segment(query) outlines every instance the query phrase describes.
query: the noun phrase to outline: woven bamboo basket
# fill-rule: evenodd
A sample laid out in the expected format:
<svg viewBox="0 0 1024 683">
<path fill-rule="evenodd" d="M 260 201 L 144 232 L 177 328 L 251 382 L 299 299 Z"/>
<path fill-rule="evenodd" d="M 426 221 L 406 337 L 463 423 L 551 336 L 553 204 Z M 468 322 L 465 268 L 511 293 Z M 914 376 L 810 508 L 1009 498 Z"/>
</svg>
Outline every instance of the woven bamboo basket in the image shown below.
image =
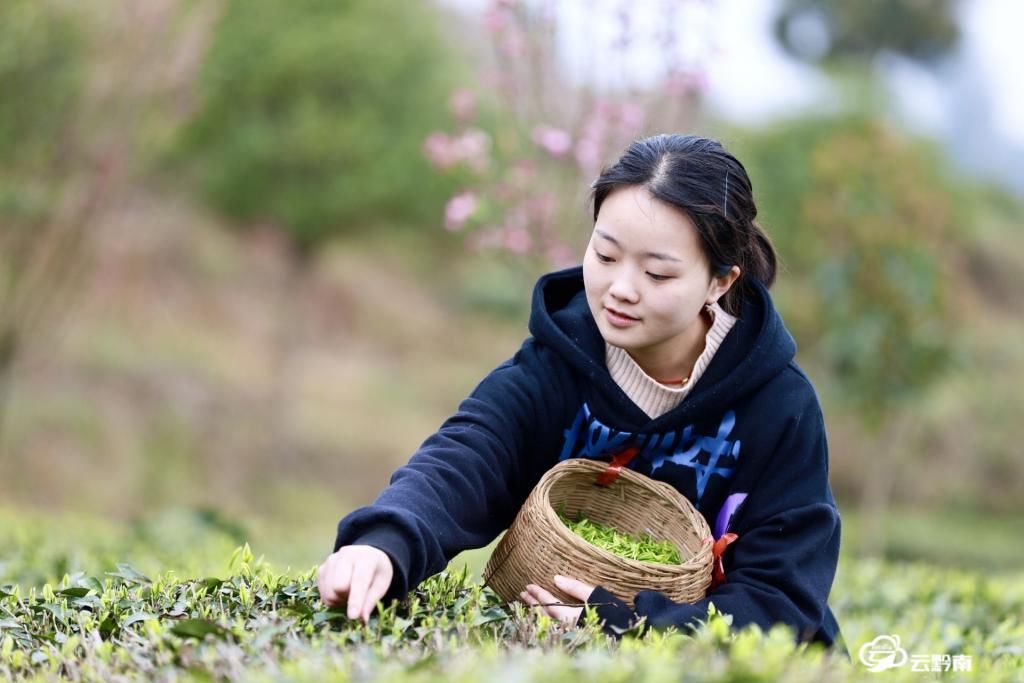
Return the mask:
<svg viewBox="0 0 1024 683">
<path fill-rule="evenodd" d="M 559 574 L 602 586 L 631 606 L 634 595 L 645 588 L 665 593 L 676 602 L 692 603 L 704 597 L 712 581 L 712 534 L 705 519 L 684 496 L 671 486 L 624 468 L 609 486 L 596 484 L 597 478 L 608 468 L 608 463 L 575 457 L 561 462 L 545 473 L 524 504 L 507 532 L 493 552 L 484 570 L 484 581 L 506 602 L 515 602 L 528 583 L 540 584 L 562 601 L 576 604 L 578 600 L 554 588 L 553 575 Z M 573 519 L 580 511 L 593 521 L 632 535 L 650 534 L 656 540 L 669 540 L 677 546 L 684 561 L 680 566 L 638 561 L 616 555 L 588 542 L 566 527 L 557 514 L 564 504 L 564 514 Z"/>
</svg>

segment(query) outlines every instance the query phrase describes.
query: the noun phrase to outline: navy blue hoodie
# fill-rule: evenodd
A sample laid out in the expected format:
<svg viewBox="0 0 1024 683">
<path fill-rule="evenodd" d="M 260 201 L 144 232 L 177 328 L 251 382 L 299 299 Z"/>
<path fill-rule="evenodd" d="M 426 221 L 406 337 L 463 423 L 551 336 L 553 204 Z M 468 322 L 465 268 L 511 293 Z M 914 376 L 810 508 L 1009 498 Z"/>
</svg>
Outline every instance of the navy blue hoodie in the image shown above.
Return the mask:
<svg viewBox="0 0 1024 683">
<path fill-rule="evenodd" d="M 628 467 L 657 480 L 668 482 L 687 497 L 707 519 L 716 539 L 727 531 L 739 535 L 724 554 L 725 581 L 696 604 L 679 604 L 653 589 L 636 593 L 633 610 L 599 585 L 590 597 L 610 634 L 644 616 L 648 627 L 691 626 L 707 616 L 709 602 L 733 617 L 733 628 L 755 623 L 766 629 L 778 621 L 793 626 L 799 639 L 841 644 L 838 625 L 827 603 L 838 562 L 841 522 L 828 480 L 827 444 L 821 410 L 812 384 L 794 362 L 795 343 L 759 282 L 743 303 L 738 319 L 689 395 L 674 409 L 651 420 L 611 378 L 605 363 L 605 344 L 587 304 L 580 266 L 542 276 L 534 290 L 528 338 L 514 356 L 489 373 L 434 434 L 428 437 L 372 504 L 353 511 L 340 521 L 334 549 L 351 544 L 373 545 L 389 555 L 396 571 L 384 601 L 401 597 L 465 549 L 484 547 L 506 529 L 543 473 L 560 460 L 572 457 L 606 459 L 627 446 L 641 449 Z"/>
</svg>

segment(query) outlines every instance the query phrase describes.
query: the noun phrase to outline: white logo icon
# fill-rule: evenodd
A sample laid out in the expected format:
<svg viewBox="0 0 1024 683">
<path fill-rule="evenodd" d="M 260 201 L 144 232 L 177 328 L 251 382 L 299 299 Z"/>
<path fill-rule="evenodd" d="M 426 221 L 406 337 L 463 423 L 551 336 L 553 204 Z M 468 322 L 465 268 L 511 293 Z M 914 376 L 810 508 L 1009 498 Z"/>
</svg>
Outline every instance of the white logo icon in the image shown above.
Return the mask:
<svg viewBox="0 0 1024 683">
<path fill-rule="evenodd" d="M 910 654 L 900 646 L 900 636 L 894 635 L 881 635 L 862 645 L 859 651 L 859 658 L 868 671 L 875 673 L 904 666 L 909 660 L 912 672 L 971 672 L 973 668 L 972 655 L 960 654 L 928 654 L 918 653 Z"/>
<path fill-rule="evenodd" d="M 859 651 L 859 658 L 868 670 L 872 672 L 879 672 L 902 666 L 908 661 L 908 652 L 900 647 L 900 637 L 896 635 L 881 635 L 862 646 Z"/>
</svg>

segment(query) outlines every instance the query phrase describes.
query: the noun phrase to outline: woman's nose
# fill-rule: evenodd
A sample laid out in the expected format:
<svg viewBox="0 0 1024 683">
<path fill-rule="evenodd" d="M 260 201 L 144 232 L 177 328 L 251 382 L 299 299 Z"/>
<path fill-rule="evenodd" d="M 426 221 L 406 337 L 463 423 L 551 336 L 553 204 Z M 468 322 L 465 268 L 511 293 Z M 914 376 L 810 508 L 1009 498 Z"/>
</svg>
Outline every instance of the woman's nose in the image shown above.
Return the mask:
<svg viewBox="0 0 1024 683">
<path fill-rule="evenodd" d="M 608 292 L 615 298 L 624 301 L 634 302 L 637 297 L 637 292 L 628 273 L 624 272 L 620 272 L 613 280 Z"/>
</svg>

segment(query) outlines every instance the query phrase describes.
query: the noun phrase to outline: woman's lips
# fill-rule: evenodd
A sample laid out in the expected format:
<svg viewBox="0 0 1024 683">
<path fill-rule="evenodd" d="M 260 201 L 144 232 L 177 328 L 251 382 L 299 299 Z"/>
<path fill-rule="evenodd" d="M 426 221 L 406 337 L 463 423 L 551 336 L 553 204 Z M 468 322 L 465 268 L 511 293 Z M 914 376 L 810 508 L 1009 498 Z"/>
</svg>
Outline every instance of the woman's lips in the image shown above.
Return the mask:
<svg viewBox="0 0 1024 683">
<path fill-rule="evenodd" d="M 605 310 L 606 318 L 613 326 L 622 328 L 629 327 L 638 323 L 639 319 L 630 317 L 606 307 Z"/>
</svg>

